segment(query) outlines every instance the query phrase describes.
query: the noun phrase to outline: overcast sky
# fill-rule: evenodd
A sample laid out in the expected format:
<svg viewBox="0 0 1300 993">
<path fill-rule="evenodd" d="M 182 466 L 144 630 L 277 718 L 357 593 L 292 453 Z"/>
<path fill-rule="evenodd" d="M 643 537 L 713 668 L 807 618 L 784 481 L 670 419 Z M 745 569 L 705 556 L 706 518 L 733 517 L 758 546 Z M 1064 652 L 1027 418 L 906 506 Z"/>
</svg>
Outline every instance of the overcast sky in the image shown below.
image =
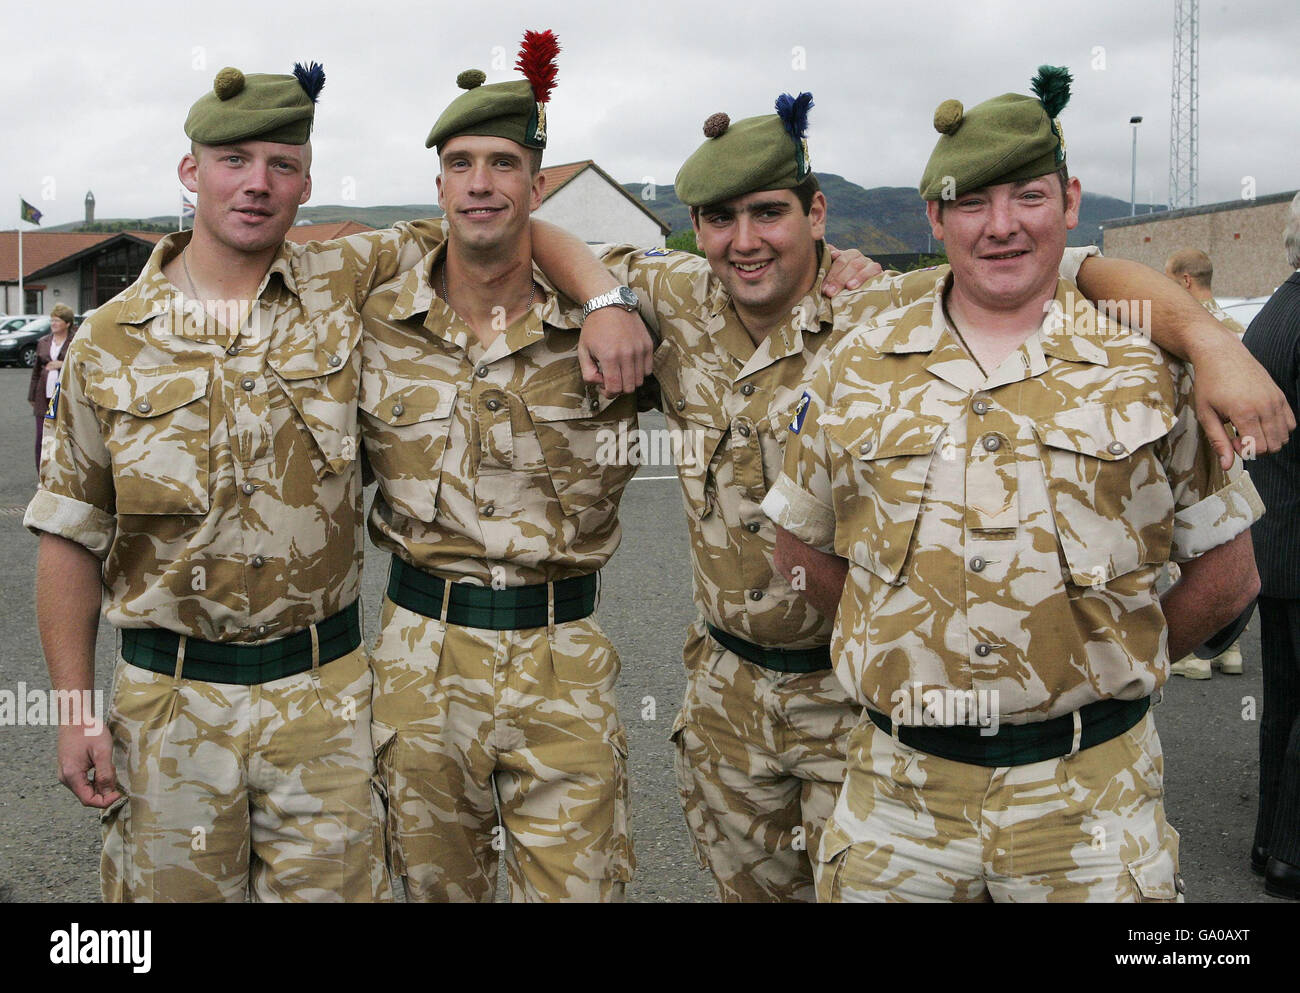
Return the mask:
<svg viewBox="0 0 1300 993">
<path fill-rule="evenodd" d="M 719 109 L 736 119 L 768 112 L 780 91 L 814 93 L 809 142 L 813 169 L 842 175 L 864 186 L 915 186 L 936 137 L 930 122 L 935 105 L 952 96 L 971 106 L 1006 91 L 1024 92 L 1038 63 L 1067 65 L 1076 73 L 1073 99 L 1061 116 L 1072 170 L 1088 190 L 1129 198 L 1131 115 L 1143 114 L 1138 146 L 1138 200 L 1166 201 L 1174 0 L 1091 0 L 1088 4 L 936 1 L 924 5 L 836 0 L 718 4 L 702 0 L 620 3 L 471 0 L 459 3 L 228 0 L 194 7 L 163 2 L 61 2 L 4 4 L 0 35 L 9 40 L 0 68 L 6 147 L 0 167 L 0 227 L 13 229 L 20 195 L 45 212 L 44 225 L 80 220 L 86 190 L 94 190 L 98 217 L 139 217 L 174 212 L 180 190 L 174 170 L 187 145 L 181 128 L 188 109 L 225 64 L 251 72 L 289 72 L 294 60 L 323 62 L 328 78 L 316 115 L 313 203 L 370 205 L 433 202 L 436 161 L 423 139 L 455 90 L 457 71 L 479 66 L 492 82 L 519 77 L 511 67 L 524 29 L 554 28 L 560 38 L 559 83 L 549 110 L 548 165 L 590 158 L 621 182 L 671 182 L 682 161 L 700 143 L 702 120 Z M 1202 0 L 1200 7 L 1200 203 L 1240 198 L 1252 179 L 1258 195 L 1300 188 L 1300 6 L 1293 0 Z"/>
</svg>

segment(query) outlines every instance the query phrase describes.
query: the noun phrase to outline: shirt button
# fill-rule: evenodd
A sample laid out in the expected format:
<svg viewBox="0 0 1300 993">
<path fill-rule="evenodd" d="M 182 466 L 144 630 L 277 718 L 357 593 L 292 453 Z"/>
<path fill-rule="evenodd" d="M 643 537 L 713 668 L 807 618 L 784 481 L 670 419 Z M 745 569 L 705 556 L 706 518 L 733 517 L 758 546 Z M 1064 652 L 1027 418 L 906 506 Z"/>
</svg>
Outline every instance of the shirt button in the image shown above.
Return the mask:
<svg viewBox="0 0 1300 993">
<path fill-rule="evenodd" d="M 256 385 L 255 380 L 251 378 L 245 378 L 241 383 L 242 388 L 248 391 L 252 391 Z"/>
<path fill-rule="evenodd" d="M 239 348 L 237 344 L 232 344 L 226 349 L 226 353 L 230 356 L 235 356 L 239 353 Z"/>
<path fill-rule="evenodd" d="M 256 632 L 259 635 L 265 635 L 269 629 L 266 624 L 257 625 Z"/>
<path fill-rule="evenodd" d="M 975 650 L 976 655 L 980 657 L 987 657 L 992 651 L 992 646 L 985 643 L 980 643 L 976 645 Z"/>
<path fill-rule="evenodd" d="M 871 451 L 873 447 L 873 441 L 869 439 L 863 443 L 861 450 L 862 454 L 865 455 Z"/>
<path fill-rule="evenodd" d="M 495 512 L 495 508 L 493 504 L 489 504 L 483 508 L 483 512 L 484 516 L 488 517 L 492 517 Z"/>
<path fill-rule="evenodd" d="M 489 371 L 487 365 L 480 365 L 475 371 L 475 373 L 478 377 L 482 378 L 487 376 Z"/>
<path fill-rule="evenodd" d="M 987 564 L 986 560 L 979 556 L 971 557 L 969 564 L 971 569 L 976 572 L 983 571 Z"/>
<path fill-rule="evenodd" d="M 750 436 L 751 432 L 749 427 L 743 424 L 738 427 L 738 430 L 742 437 L 748 438 Z"/>
<path fill-rule="evenodd" d="M 992 452 L 997 451 L 1001 446 L 1001 441 L 996 435 L 989 435 L 984 438 L 983 442 L 983 446 L 987 451 Z"/>
<path fill-rule="evenodd" d="M 246 482 L 240 486 L 241 490 L 245 495 L 250 495 L 254 493 L 256 489 L 256 485 L 250 482 Z"/>
<path fill-rule="evenodd" d="M 746 384 L 742 387 L 741 391 L 744 396 L 749 396 L 753 394 L 755 390 L 754 384 Z"/>
<path fill-rule="evenodd" d="M 760 530 L 760 526 L 759 522 L 751 522 L 746 525 L 747 530 L 752 533 L 756 533 Z"/>
<path fill-rule="evenodd" d="M 152 409 L 151 404 L 146 400 L 141 399 L 136 405 L 137 410 L 142 413 L 149 413 Z"/>
<path fill-rule="evenodd" d="M 972 409 L 975 414 L 979 415 L 983 415 L 987 413 L 990 405 L 985 399 L 977 399 L 972 402 Z"/>
<path fill-rule="evenodd" d="M 328 360 L 328 365 L 335 368 L 341 365 L 342 359 L 336 355 L 331 355 Z"/>
<path fill-rule="evenodd" d="M 499 401 L 495 399 L 491 399 L 486 402 L 487 409 L 494 412 L 498 410 L 501 405 Z"/>
<path fill-rule="evenodd" d="M 679 411 L 683 410 L 686 405 L 684 398 L 679 398 L 675 404 L 675 408 Z"/>
<path fill-rule="evenodd" d="M 758 601 L 762 598 L 763 594 L 761 590 L 752 590 L 749 594 L 749 598 L 754 601 Z"/>
<path fill-rule="evenodd" d="M 264 564 L 265 561 L 263 557 L 259 555 L 255 555 L 251 561 L 254 568 L 261 568 Z"/>
<path fill-rule="evenodd" d="M 393 405 L 391 413 L 393 417 L 400 417 L 404 412 L 404 405 L 400 403 L 397 403 Z"/>
<path fill-rule="evenodd" d="M 1117 441 L 1112 441 L 1107 447 L 1108 452 L 1113 455 L 1121 455 L 1126 451 L 1125 446 L 1121 443 Z"/>
</svg>

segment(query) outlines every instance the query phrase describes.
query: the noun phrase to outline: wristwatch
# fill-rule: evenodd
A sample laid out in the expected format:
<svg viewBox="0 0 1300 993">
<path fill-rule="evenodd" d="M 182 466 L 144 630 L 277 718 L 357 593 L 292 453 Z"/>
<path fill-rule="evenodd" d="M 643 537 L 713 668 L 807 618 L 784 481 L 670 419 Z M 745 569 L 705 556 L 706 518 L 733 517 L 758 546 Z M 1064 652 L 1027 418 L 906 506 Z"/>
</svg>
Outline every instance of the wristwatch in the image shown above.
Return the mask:
<svg viewBox="0 0 1300 993">
<path fill-rule="evenodd" d="M 638 298 L 628 286 L 621 285 L 607 292 L 592 298 L 583 305 L 583 321 L 594 311 L 610 306 L 618 306 L 630 312 L 635 312 L 639 306 Z"/>
</svg>

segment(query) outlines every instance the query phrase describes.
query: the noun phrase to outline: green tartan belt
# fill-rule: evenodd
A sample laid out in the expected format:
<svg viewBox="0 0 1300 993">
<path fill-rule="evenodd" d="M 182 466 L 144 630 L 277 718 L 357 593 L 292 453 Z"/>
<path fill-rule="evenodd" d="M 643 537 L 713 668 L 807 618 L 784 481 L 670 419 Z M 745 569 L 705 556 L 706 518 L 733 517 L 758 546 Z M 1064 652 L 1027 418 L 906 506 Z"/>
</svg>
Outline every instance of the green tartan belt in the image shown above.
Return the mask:
<svg viewBox="0 0 1300 993">
<path fill-rule="evenodd" d="M 977 726 L 898 726 L 898 741 L 917 750 L 955 761 L 986 767 L 1002 767 L 1024 765 L 1069 754 L 1073 743 L 1074 725 L 1072 713 L 1046 721 L 1017 725 L 1001 725 L 996 734 L 982 735 Z M 1149 709 L 1150 697 L 1135 700 L 1105 700 L 1086 705 L 1078 711 L 1081 723 L 1080 751 L 1105 742 L 1126 732 L 1138 723 Z M 888 717 L 869 709 L 865 712 L 879 729 L 892 736 L 893 724 Z"/>
<path fill-rule="evenodd" d="M 829 646 L 820 646 L 808 649 L 787 650 L 766 648 L 729 634 L 710 624 L 708 630 L 712 638 L 722 647 L 747 660 L 770 670 L 785 673 L 807 673 L 831 669 Z"/>
<path fill-rule="evenodd" d="M 283 638 L 257 645 L 247 645 L 210 642 L 195 638 L 186 638 L 182 668 L 183 678 L 226 684 L 257 685 L 312 669 L 312 637 L 309 628 Z M 122 629 L 122 656 L 130 664 L 169 676 L 175 672 L 180 639 L 177 633 L 159 629 Z M 358 605 L 354 603 L 315 625 L 319 648 L 319 664 L 323 665 L 354 651 L 362 642 Z"/>
<path fill-rule="evenodd" d="M 447 604 L 446 623 L 460 626 L 493 630 L 515 630 L 543 627 L 548 624 L 548 585 L 552 590 L 555 624 L 589 617 L 596 609 L 598 573 L 559 581 L 502 589 L 452 582 Z M 414 612 L 433 618 L 441 618 L 446 580 L 407 564 L 394 555 L 391 564 L 387 595 L 392 602 Z"/>
</svg>

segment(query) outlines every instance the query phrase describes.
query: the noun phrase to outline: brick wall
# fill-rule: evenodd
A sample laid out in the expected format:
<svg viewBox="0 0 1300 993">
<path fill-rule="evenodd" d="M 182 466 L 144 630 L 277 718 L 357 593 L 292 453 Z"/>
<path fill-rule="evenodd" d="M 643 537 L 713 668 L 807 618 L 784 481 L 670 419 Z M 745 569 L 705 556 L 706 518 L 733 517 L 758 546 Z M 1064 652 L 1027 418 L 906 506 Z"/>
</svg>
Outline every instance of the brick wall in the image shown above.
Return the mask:
<svg viewBox="0 0 1300 993">
<path fill-rule="evenodd" d="M 1249 202 L 1218 204 L 1107 222 L 1104 227 L 1103 252 L 1108 256 L 1136 260 L 1162 271 L 1168 255 L 1183 248 L 1197 248 L 1209 254 L 1214 266 L 1213 293 L 1220 298 L 1268 296 L 1292 274 L 1281 240 L 1294 191 Z"/>
</svg>

